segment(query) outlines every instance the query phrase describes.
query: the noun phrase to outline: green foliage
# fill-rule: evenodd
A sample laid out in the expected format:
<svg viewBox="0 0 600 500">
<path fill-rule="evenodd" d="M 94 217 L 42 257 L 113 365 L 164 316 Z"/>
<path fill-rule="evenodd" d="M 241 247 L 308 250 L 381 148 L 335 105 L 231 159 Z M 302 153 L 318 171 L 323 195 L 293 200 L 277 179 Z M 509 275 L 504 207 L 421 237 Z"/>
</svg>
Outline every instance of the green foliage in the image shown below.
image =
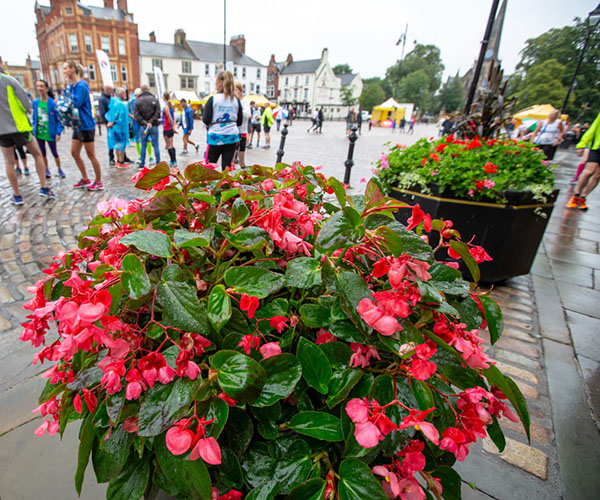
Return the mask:
<svg viewBox="0 0 600 500">
<path fill-rule="evenodd" d="M 448 80 L 442 87 L 437 98 L 439 111 L 443 111 L 450 113 L 457 111 L 462 111 L 466 98 L 466 94 L 460 79 L 458 76 Z"/>
<path fill-rule="evenodd" d="M 548 59 L 538 64 L 531 66 L 517 88 L 515 94 L 518 100 L 519 108 L 525 108 L 536 104 L 547 103 L 551 104 L 558 109 L 561 109 L 562 104 L 567 92 L 567 88 L 562 84 L 562 78 L 566 71 L 565 66 L 561 64 L 555 59 Z"/>
<path fill-rule="evenodd" d="M 343 105 L 347 106 L 351 106 L 355 105 L 358 99 L 353 96 L 353 92 L 352 88 L 348 85 L 342 85 L 340 90 L 340 94 L 341 100 Z"/>
<path fill-rule="evenodd" d="M 335 75 L 338 76 L 354 73 L 350 65 L 346 63 L 343 64 L 338 64 L 336 65 L 332 68 Z"/>
</svg>

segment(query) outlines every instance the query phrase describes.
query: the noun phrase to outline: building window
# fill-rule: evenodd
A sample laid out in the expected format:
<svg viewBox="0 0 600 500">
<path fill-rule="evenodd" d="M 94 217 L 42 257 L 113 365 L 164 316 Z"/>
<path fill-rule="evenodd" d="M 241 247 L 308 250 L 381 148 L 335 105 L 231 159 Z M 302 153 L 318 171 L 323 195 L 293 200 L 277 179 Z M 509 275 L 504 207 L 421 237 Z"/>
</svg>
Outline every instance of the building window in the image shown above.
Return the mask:
<svg viewBox="0 0 600 500">
<path fill-rule="evenodd" d="M 298 90 L 296 89 L 294 89 L 294 100 L 297 100 L 298 98 Z"/>
<path fill-rule="evenodd" d="M 306 75 L 305 80 L 305 85 L 309 85 L 310 81 L 310 76 L 308 75 Z"/>
<path fill-rule="evenodd" d="M 105 35 L 101 36 L 101 49 L 107 53 L 108 54 L 110 54 L 110 37 L 108 36 L 103 36 Z"/>
<path fill-rule="evenodd" d="M 257 79 L 261 79 L 261 68 L 257 68 L 256 73 L 256 77 Z"/>
<path fill-rule="evenodd" d="M 87 34 L 86 34 L 84 38 L 85 40 L 85 48 L 86 52 L 92 52 L 93 49 L 92 44 L 92 40 L 91 35 Z"/>
<path fill-rule="evenodd" d="M 121 66 L 121 81 L 123 82 L 127 82 L 127 66 Z"/>
<path fill-rule="evenodd" d="M 308 98 L 308 89 L 304 89 L 304 99 L 307 100 Z"/>
<path fill-rule="evenodd" d="M 284 92 L 284 99 L 286 102 L 289 98 L 289 93 L 288 89 L 285 89 Z"/>
<path fill-rule="evenodd" d="M 238 67 L 236 66 L 234 66 L 233 70 L 233 74 L 237 79 L 238 73 Z"/>
<path fill-rule="evenodd" d="M 120 38 L 118 39 L 119 55 L 126 55 L 125 40 L 124 38 Z"/>
<path fill-rule="evenodd" d="M 205 92 L 206 94 L 210 94 L 210 84 L 209 82 L 205 82 Z"/>
<path fill-rule="evenodd" d="M 246 67 L 242 67 L 242 78 L 246 78 Z"/>
<path fill-rule="evenodd" d="M 289 85 L 289 77 L 285 77 L 285 84 L 286 86 Z"/>
<path fill-rule="evenodd" d="M 272 85 L 268 85 L 266 94 L 268 98 L 274 98 L 274 86 Z"/>
<path fill-rule="evenodd" d="M 117 70 L 116 65 L 112 65 L 110 66 L 111 72 L 111 77 L 114 83 L 115 82 L 117 81 Z"/>
<path fill-rule="evenodd" d="M 210 68 L 209 64 L 205 64 L 205 76 L 209 76 L 210 74 Z"/>
<path fill-rule="evenodd" d="M 191 73 L 191 61 L 182 61 L 182 73 Z"/>
<path fill-rule="evenodd" d="M 243 92 L 245 95 L 246 91 L 246 84 L 243 84 Z"/>
<path fill-rule="evenodd" d="M 65 15 L 68 16 L 73 15 L 73 9 L 71 7 L 67 7 L 66 9 L 65 7 Z"/>
<path fill-rule="evenodd" d="M 195 90 L 195 78 L 191 77 L 181 77 L 180 79 L 181 85 L 180 85 L 182 89 L 186 89 Z"/>
<path fill-rule="evenodd" d="M 93 64 L 89 64 L 88 67 L 88 76 L 90 81 L 94 81 L 96 80 L 95 73 L 95 65 Z"/>
<path fill-rule="evenodd" d="M 269 82 L 273 82 L 274 80 L 274 73 L 272 72 L 268 72 L 267 75 L 267 81 Z"/>
<path fill-rule="evenodd" d="M 163 63 L 162 59 L 157 59 L 153 58 L 152 61 L 152 68 L 157 67 L 159 67 L 162 71 L 163 67 Z"/>
<path fill-rule="evenodd" d="M 217 75 L 218 73 L 218 64 L 215 64 L 214 67 L 214 75 Z"/>
<path fill-rule="evenodd" d="M 148 83 L 149 87 L 154 88 L 156 87 L 155 76 L 154 74 L 148 74 Z"/>
<path fill-rule="evenodd" d="M 255 87 L 254 83 L 251 82 L 250 85 L 250 92 L 254 93 L 254 87 Z"/>
<path fill-rule="evenodd" d="M 296 76 L 295 79 L 295 85 L 298 86 L 299 84 L 299 76 Z"/>
<path fill-rule="evenodd" d="M 260 85 L 258 84 L 256 84 L 256 94 L 260 94 Z"/>
<path fill-rule="evenodd" d="M 78 48 L 77 35 L 75 34 L 69 34 L 69 44 L 70 52 L 74 53 L 78 52 Z"/>
</svg>

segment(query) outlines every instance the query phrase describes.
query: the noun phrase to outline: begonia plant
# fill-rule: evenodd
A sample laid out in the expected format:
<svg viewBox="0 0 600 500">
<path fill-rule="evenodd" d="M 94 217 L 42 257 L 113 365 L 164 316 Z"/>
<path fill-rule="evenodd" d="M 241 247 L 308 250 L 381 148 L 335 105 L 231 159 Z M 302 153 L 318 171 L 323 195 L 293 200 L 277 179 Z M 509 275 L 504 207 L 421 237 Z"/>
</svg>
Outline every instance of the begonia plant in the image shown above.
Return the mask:
<svg viewBox="0 0 600 500">
<path fill-rule="evenodd" d="M 79 248 L 59 255 L 32 289 L 22 339 L 40 348 L 34 362 L 49 365 L 42 376 L 48 379 L 37 408 L 44 420 L 35 433 L 62 434 L 71 421 L 80 424 L 75 487 L 79 494 L 90 458 L 98 482 L 108 482 L 107 499 L 154 498 L 160 489 L 176 499 L 247 499 L 332 500 L 460 498 L 461 482 L 452 465 L 465 459 L 476 439 L 489 436 L 501 450 L 505 446 L 499 419 L 521 420 L 528 434 L 529 418 L 524 398 L 513 381 L 501 373 L 485 352 L 481 329 L 487 329 L 493 344 L 503 330 L 501 310 L 485 291 L 463 280 L 455 265 L 436 262 L 435 251 L 448 247 L 478 275 L 473 253 L 447 221 L 433 220 L 420 210 L 385 197 L 377 180 L 370 181 L 363 195 L 350 196 L 336 178 L 327 179 L 313 167 L 279 165 L 276 169 L 255 166 L 241 172 L 217 171 L 214 165 L 191 164 L 182 173 L 163 164 L 141 171 L 134 179 L 138 188 L 154 192 L 141 201 L 108 200 L 98 205 L 99 213 L 79 237 Z M 430 232 L 440 232 L 439 246 L 433 250 L 426 241 Z M 396 210 L 405 215 L 406 226 L 393 219 Z"/>
</svg>

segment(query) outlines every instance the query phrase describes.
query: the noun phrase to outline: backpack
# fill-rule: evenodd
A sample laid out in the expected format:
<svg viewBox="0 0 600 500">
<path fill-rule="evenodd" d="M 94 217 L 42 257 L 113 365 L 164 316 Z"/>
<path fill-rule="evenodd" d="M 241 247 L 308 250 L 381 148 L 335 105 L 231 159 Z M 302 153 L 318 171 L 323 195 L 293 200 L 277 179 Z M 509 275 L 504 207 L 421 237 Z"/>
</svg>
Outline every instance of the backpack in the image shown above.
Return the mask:
<svg viewBox="0 0 600 500">
<path fill-rule="evenodd" d="M 79 115 L 79 111 L 75 106 L 72 99 L 71 91 L 72 87 L 68 87 L 62 95 L 57 98 L 57 113 L 60 123 L 65 127 L 77 128 L 81 125 L 82 121 Z"/>
</svg>

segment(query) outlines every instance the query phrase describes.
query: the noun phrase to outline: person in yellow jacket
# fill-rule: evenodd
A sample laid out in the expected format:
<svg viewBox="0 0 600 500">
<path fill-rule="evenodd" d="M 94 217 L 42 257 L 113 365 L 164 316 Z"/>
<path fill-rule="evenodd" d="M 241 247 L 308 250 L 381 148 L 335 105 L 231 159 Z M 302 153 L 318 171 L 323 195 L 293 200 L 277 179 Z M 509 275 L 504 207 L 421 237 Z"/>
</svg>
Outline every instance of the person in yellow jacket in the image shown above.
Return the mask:
<svg viewBox="0 0 600 500">
<path fill-rule="evenodd" d="M 264 131 L 265 137 L 265 144 L 262 149 L 270 149 L 270 130 L 274 120 L 274 119 L 269 101 L 265 105 L 263 113 L 261 119 L 261 124 Z"/>
<path fill-rule="evenodd" d="M 5 64 L 0 56 L 0 146 L 4 158 L 7 177 L 14 193 L 10 201 L 15 205 L 22 205 L 24 202 L 19 187 L 15 166 L 15 146 L 25 147 L 34 158 L 37 172 L 41 186 L 39 195 L 46 198 L 54 199 L 55 195 L 46 184 L 45 166 L 41 152 L 32 135 L 32 127 L 26 114 L 31 108 L 31 103 L 25 91 L 18 81 L 7 73 Z"/>
<path fill-rule="evenodd" d="M 597 185 L 600 180 L 600 112 L 592 125 L 582 137 L 576 147 L 578 156 L 582 156 L 585 148 L 589 148 L 589 154 L 585 168 L 578 180 L 573 195 L 567 204 L 567 208 L 576 208 L 580 210 L 587 210 L 586 198 L 593 190 Z"/>
</svg>

